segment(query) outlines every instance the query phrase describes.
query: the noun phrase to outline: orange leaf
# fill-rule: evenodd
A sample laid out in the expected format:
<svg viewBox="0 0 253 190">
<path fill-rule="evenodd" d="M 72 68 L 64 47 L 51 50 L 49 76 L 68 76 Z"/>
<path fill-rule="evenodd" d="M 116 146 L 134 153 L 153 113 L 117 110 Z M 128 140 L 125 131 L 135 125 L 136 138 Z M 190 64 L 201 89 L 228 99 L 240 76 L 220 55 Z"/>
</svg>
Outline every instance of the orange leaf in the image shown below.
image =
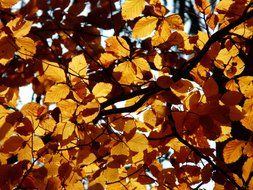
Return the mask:
<svg viewBox="0 0 253 190">
<path fill-rule="evenodd" d="M 225 145 L 225 146 L 223 150 L 223 155 L 225 163 L 227 163 L 227 164 L 235 162 L 241 157 L 243 149 L 246 143 L 243 141 L 237 140 L 233 140 L 229 142 Z"/>
</svg>

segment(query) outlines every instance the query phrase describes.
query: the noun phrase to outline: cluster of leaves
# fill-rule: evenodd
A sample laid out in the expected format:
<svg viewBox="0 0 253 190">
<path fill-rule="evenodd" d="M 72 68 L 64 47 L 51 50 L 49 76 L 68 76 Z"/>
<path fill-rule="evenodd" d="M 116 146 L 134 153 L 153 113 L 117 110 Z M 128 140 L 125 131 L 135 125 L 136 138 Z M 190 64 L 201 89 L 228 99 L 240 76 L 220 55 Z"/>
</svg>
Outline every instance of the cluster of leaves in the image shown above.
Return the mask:
<svg viewBox="0 0 253 190">
<path fill-rule="evenodd" d="M 253 75 L 252 59 L 253 51 L 253 4 L 251 0 L 223 0 L 212 10 L 208 0 L 195 0 L 195 9 L 201 22 L 202 30 L 195 35 L 188 35 L 184 30 L 184 22 L 179 15 L 173 13 L 159 0 L 80 0 L 76 1 L 66 0 L 31 0 L 26 3 L 18 0 L 0 0 L 0 84 L 0 189 L 83 189 L 85 184 L 90 190 L 115 189 L 145 189 L 149 187 L 156 190 L 171 189 L 176 190 L 198 188 L 212 180 L 215 184 L 215 189 L 253 189 Z M 35 99 L 18 110 L 19 87 L 32 84 Z M 210 141 L 223 145 L 219 150 L 211 146 Z M 106 36 L 108 30 L 113 31 L 113 36 Z"/>
</svg>

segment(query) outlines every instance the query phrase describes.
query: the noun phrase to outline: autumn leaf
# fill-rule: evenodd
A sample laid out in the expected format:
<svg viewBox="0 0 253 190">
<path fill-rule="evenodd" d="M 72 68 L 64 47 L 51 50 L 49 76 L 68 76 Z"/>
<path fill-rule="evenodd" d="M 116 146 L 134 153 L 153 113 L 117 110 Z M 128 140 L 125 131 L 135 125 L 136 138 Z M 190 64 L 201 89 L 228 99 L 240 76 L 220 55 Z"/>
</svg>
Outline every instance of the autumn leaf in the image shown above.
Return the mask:
<svg viewBox="0 0 253 190">
<path fill-rule="evenodd" d="M 223 155 L 225 163 L 231 163 L 235 162 L 242 156 L 242 152 L 245 145 L 245 142 L 243 141 L 235 140 L 231 140 L 233 141 L 229 141 L 225 146 L 223 151 Z"/>
<path fill-rule="evenodd" d="M 172 14 L 174 15 L 169 15 L 165 20 L 168 24 L 171 29 L 178 30 L 182 30 L 184 29 L 183 22 L 180 16 L 176 14 Z"/>
<path fill-rule="evenodd" d="M 126 0 L 122 6 L 122 13 L 121 11 L 123 19 L 126 20 L 132 19 L 140 15 L 144 9 L 145 5 L 145 0 Z"/>
<path fill-rule="evenodd" d="M 141 152 L 148 148 L 148 141 L 146 137 L 142 134 L 137 133 L 127 142 L 127 146 L 131 149 L 130 150 L 137 152 Z"/>
<path fill-rule="evenodd" d="M 75 129 L 75 125 L 73 123 L 69 122 L 60 122 L 62 123 L 58 123 L 56 127 L 56 130 L 54 132 L 55 135 L 62 135 L 62 140 L 65 140 L 71 136 Z"/>
<path fill-rule="evenodd" d="M 33 56 L 36 52 L 36 44 L 31 38 L 25 37 L 21 37 L 16 40 L 16 42 L 17 46 L 21 49 L 18 50 L 18 55 L 24 59 L 32 59 Z"/>
<path fill-rule="evenodd" d="M 148 17 L 144 17 L 139 20 L 138 21 L 135 25 L 133 29 L 132 37 L 136 39 L 137 38 L 143 38 L 147 37 L 155 30 L 156 26 L 156 24 L 158 20 L 156 17 L 150 16 Z"/>
<path fill-rule="evenodd" d="M 69 87 L 65 84 L 56 84 L 52 86 L 47 92 L 45 98 L 45 102 L 49 103 L 52 102 L 58 102 L 63 99 L 68 95 L 70 91 Z"/>
<path fill-rule="evenodd" d="M 9 8 L 16 4 L 19 0 L 0 0 L 0 3 L 3 8 Z"/>
<path fill-rule="evenodd" d="M 65 82 L 66 79 L 65 74 L 63 70 L 63 69 L 60 68 L 59 64 L 58 64 L 55 62 L 43 61 L 43 65 L 44 75 L 49 79 L 55 82 Z"/>
<path fill-rule="evenodd" d="M 81 55 L 74 56 L 69 64 L 68 69 L 69 74 L 70 72 L 71 78 L 80 77 L 85 77 L 87 72 L 87 65 L 86 60 L 83 54 L 79 54 Z"/>
<path fill-rule="evenodd" d="M 97 83 L 94 87 L 92 91 L 92 92 L 95 96 L 95 99 L 96 97 L 101 104 L 103 102 L 107 100 L 106 99 L 105 97 L 110 93 L 112 89 L 112 85 L 110 83 L 106 83 L 100 82 L 101 83 Z"/>
<path fill-rule="evenodd" d="M 29 32 L 32 26 L 32 22 L 31 21 L 27 21 L 20 17 L 21 18 L 15 18 L 15 19 L 10 21 L 7 25 L 11 30 L 13 32 L 13 36 L 16 38 L 20 38 L 26 36 Z"/>
<path fill-rule="evenodd" d="M 253 172 L 253 158 L 251 157 L 252 158 L 248 158 L 245 162 L 242 169 L 242 176 L 245 181 L 247 181 L 251 172 Z"/>
<path fill-rule="evenodd" d="M 211 6 L 208 0 L 195 0 L 195 4 L 198 11 L 204 14 L 209 14 L 211 10 Z"/>
<path fill-rule="evenodd" d="M 106 52 L 110 53 L 119 58 L 126 57 L 130 55 L 130 51 L 129 46 L 126 41 L 122 38 L 118 36 L 114 36 L 109 38 L 106 40 Z"/>
</svg>

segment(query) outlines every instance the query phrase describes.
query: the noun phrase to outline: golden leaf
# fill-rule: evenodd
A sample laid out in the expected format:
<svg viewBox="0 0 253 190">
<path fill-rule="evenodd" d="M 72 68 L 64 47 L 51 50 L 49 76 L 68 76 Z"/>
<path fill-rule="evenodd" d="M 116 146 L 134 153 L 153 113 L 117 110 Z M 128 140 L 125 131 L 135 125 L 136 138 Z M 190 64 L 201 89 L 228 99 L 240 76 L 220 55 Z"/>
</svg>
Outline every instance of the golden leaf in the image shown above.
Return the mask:
<svg viewBox="0 0 253 190">
<path fill-rule="evenodd" d="M 127 143 L 127 144 L 130 149 L 131 150 L 137 152 L 141 152 L 147 149 L 148 147 L 148 141 L 146 137 L 142 134 L 136 133 Z"/>
<path fill-rule="evenodd" d="M 126 57 L 130 55 L 130 49 L 128 43 L 122 38 L 118 36 L 113 36 L 109 38 L 106 41 L 106 52 L 110 53 L 119 58 Z"/>
<path fill-rule="evenodd" d="M 103 176 L 105 178 L 106 182 L 113 182 L 118 180 L 119 178 L 119 173 L 117 168 L 107 168 L 105 171 L 104 169 Z"/>
<path fill-rule="evenodd" d="M 132 37 L 136 39 L 137 38 L 143 38 L 147 37 L 155 30 L 157 21 L 158 21 L 158 18 L 151 16 L 147 16 L 149 17 L 144 17 L 139 20 L 138 20 L 133 29 Z"/>
<path fill-rule="evenodd" d="M 145 111 L 143 116 L 144 122 L 145 123 L 149 124 L 150 125 L 154 128 L 156 126 L 157 118 L 155 114 L 152 110 L 149 110 Z"/>
<path fill-rule="evenodd" d="M 246 98 L 251 98 L 253 95 L 253 77 L 251 76 L 243 76 L 237 79 L 240 81 L 238 82 L 240 90 Z"/>
<path fill-rule="evenodd" d="M 236 162 L 241 156 L 242 155 L 243 147 L 244 147 L 246 143 L 243 141 L 235 140 L 231 140 L 233 141 L 228 142 L 225 146 L 223 150 L 223 155 L 225 163 L 229 164 L 230 163 Z"/>
<path fill-rule="evenodd" d="M 68 121 L 66 122 L 61 122 L 57 124 L 56 129 L 54 132 L 55 135 L 62 135 L 62 140 L 65 140 L 71 136 L 75 129 L 75 124 L 71 123 L 73 122 L 68 122 Z"/>
<path fill-rule="evenodd" d="M 43 60 L 43 66 L 44 74 L 46 77 L 47 78 L 55 82 L 65 82 L 66 80 L 65 73 L 63 69 L 61 68 L 60 67 L 58 63 L 49 61 Z"/>
<path fill-rule="evenodd" d="M 16 38 L 19 38 L 24 36 L 28 34 L 32 26 L 32 22 L 30 21 L 23 20 L 23 18 L 15 18 L 15 19 L 10 21 L 7 25 L 11 30 L 13 32 L 13 36 Z"/>
<path fill-rule="evenodd" d="M 168 24 L 171 29 L 178 30 L 184 30 L 184 27 L 183 22 L 180 16 L 176 14 L 171 14 L 173 15 L 169 15 L 165 20 Z"/>
<path fill-rule="evenodd" d="M 245 161 L 245 162 L 242 168 L 242 176 L 245 181 L 247 181 L 251 172 L 253 172 L 253 157 L 249 158 Z"/>
<path fill-rule="evenodd" d="M 37 151 L 42 148 L 44 147 L 44 143 L 43 143 L 42 139 L 37 136 L 33 136 L 33 138 L 31 138 L 32 143 L 30 145 L 32 148 L 32 150 Z"/>
<path fill-rule="evenodd" d="M 57 103 L 57 108 L 58 106 L 61 112 L 61 120 L 64 121 L 69 120 L 69 118 L 71 118 L 77 107 L 77 103 L 71 99 L 67 99 L 65 100 L 61 100 L 61 101 Z"/>
<path fill-rule="evenodd" d="M 122 63 L 119 64 L 113 71 L 113 76 L 122 84 L 129 84 L 141 82 L 144 76 L 143 75 L 144 73 L 149 71 L 150 69 L 148 62 L 143 58 L 136 57 L 136 58 L 131 61 L 126 61 Z"/>
<path fill-rule="evenodd" d="M 157 30 L 156 30 L 151 42 L 153 46 L 157 46 L 167 41 L 171 33 L 171 30 L 169 26 L 168 22 L 164 21 L 161 21 L 163 22 L 159 25 Z"/>
<path fill-rule="evenodd" d="M 73 76 L 73 78 L 78 77 L 85 77 L 87 73 L 87 63 L 85 58 L 83 54 L 79 54 L 81 55 L 74 56 L 69 64 L 68 68 L 68 72 L 69 72 L 71 76 L 70 78 L 72 79 L 72 74 Z"/>
<path fill-rule="evenodd" d="M 92 92 L 100 103 L 101 103 L 107 100 L 105 97 L 111 92 L 112 88 L 112 84 L 108 83 L 100 82 L 99 83 L 95 85 L 92 91 Z"/>
<path fill-rule="evenodd" d="M 58 102 L 63 99 L 68 95 L 70 91 L 69 87 L 65 84 L 56 84 L 52 86 L 51 86 L 49 90 L 47 92 L 45 97 L 45 101 L 43 101 L 47 103 Z"/>
<path fill-rule="evenodd" d="M 123 142 L 119 142 L 118 144 L 113 146 L 111 150 L 111 154 L 114 155 L 118 156 L 119 155 L 124 155 L 129 156 L 129 149 L 125 143 Z"/>
<path fill-rule="evenodd" d="M 78 115 L 77 119 L 79 123 L 84 123 L 82 122 L 88 123 L 93 121 L 99 113 L 100 107 L 100 105 L 95 99 L 90 102 L 89 102 L 85 105 L 81 105 L 77 108 L 76 113 L 77 117 Z"/>
<path fill-rule="evenodd" d="M 117 56 L 116 58 L 113 54 L 109 53 L 102 53 L 100 56 L 99 60 L 102 65 L 106 68 L 110 66 L 116 59 L 117 61 Z"/>
<path fill-rule="evenodd" d="M 31 38 L 27 37 L 21 37 L 17 39 L 16 38 L 16 42 L 17 46 L 21 49 L 18 50 L 18 54 L 21 58 L 26 59 L 32 59 L 34 54 L 36 53 L 36 44 Z"/>
<path fill-rule="evenodd" d="M 127 20 L 132 19 L 140 15 L 144 9 L 145 5 L 145 0 L 126 0 L 122 6 L 122 16 L 124 20 Z"/>
<path fill-rule="evenodd" d="M 1 3 L 2 8 L 10 8 L 18 2 L 20 0 L 0 0 L 0 5 Z"/>
</svg>

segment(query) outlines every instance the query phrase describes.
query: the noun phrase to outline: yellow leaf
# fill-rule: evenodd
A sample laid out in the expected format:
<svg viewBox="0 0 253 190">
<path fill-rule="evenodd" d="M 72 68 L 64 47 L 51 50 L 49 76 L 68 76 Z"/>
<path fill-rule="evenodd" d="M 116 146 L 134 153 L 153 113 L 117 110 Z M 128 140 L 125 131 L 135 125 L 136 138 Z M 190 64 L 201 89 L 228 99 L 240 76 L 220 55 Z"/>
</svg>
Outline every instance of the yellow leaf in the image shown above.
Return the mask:
<svg viewBox="0 0 253 190">
<path fill-rule="evenodd" d="M 32 148 L 34 151 L 38 151 L 40 149 L 44 147 L 44 143 L 43 143 L 42 139 L 37 136 L 32 136 L 34 137 L 30 139 L 33 141 L 32 144 L 30 144 Z"/>
<path fill-rule="evenodd" d="M 225 163 L 229 164 L 230 163 L 236 162 L 241 156 L 242 155 L 243 147 L 244 147 L 246 143 L 243 141 L 235 140 L 231 140 L 233 141 L 228 142 L 225 146 L 223 150 L 223 155 Z"/>
<path fill-rule="evenodd" d="M 253 124 L 252 126 L 253 120 L 253 114 L 252 113 L 245 116 L 240 120 L 243 126 L 248 129 L 252 131 L 253 131 Z"/>
<path fill-rule="evenodd" d="M 0 0 L 0 5 L 1 3 L 2 8 L 10 8 L 18 2 L 20 0 Z"/>
<path fill-rule="evenodd" d="M 77 119 L 79 123 L 86 122 L 84 123 L 89 123 L 93 121 L 99 113 L 100 108 L 100 104 L 94 99 L 93 101 L 89 102 L 85 105 L 81 105 L 77 108 L 76 113 L 77 117 L 78 115 Z"/>
<path fill-rule="evenodd" d="M 173 15 L 169 15 L 165 20 L 168 24 L 171 29 L 178 30 L 184 30 L 184 27 L 183 22 L 180 16 L 176 14 L 171 14 Z"/>
<path fill-rule="evenodd" d="M 107 168 L 105 171 L 104 169 L 103 176 L 105 178 L 106 182 L 113 182 L 118 180 L 119 178 L 119 173 L 117 168 Z"/>
<path fill-rule="evenodd" d="M 87 73 L 87 63 L 85 58 L 83 54 L 79 54 L 81 55 L 78 55 L 72 58 L 71 63 L 70 61 L 68 68 L 68 73 L 69 71 L 70 75 L 73 75 L 75 79 L 75 76 L 81 77 L 85 77 Z M 72 79 L 72 76 L 71 77 Z"/>
<path fill-rule="evenodd" d="M 129 150 L 127 146 L 124 142 L 119 142 L 118 144 L 112 147 L 111 151 L 111 155 L 116 155 L 116 156 L 120 155 L 124 155 L 129 156 Z"/>
<path fill-rule="evenodd" d="M 169 26 L 168 22 L 164 21 L 161 21 L 163 22 L 159 25 L 157 30 L 156 30 L 151 42 L 153 46 L 157 46 L 167 41 L 171 33 L 171 30 Z"/>
<path fill-rule="evenodd" d="M 126 0 L 122 6 L 122 16 L 124 20 L 127 20 L 132 19 L 140 15 L 144 9 L 145 5 L 145 0 Z"/>
<path fill-rule="evenodd" d="M 60 135 L 58 134 L 62 135 L 62 140 L 65 140 L 71 136 L 75 129 L 75 124 L 74 124 L 71 122 L 61 122 L 57 124 L 56 129 L 54 133 L 56 135 Z"/>
<path fill-rule="evenodd" d="M 31 21 L 27 21 L 22 18 L 15 18 L 15 19 L 10 21 L 7 25 L 11 30 L 13 32 L 13 36 L 16 38 L 19 38 L 24 36 L 28 34 L 32 26 L 32 22 Z"/>
<path fill-rule="evenodd" d="M 113 71 L 113 76 L 122 84 L 131 84 L 134 82 L 136 75 L 135 77 L 136 72 L 135 71 L 135 67 L 133 63 L 129 61 L 125 61 L 125 62 L 119 64 Z"/>
<path fill-rule="evenodd" d="M 117 57 L 116 57 L 110 53 L 102 53 L 100 56 L 99 60 L 102 65 L 107 68 L 108 67 L 116 60 L 117 60 Z"/>
<path fill-rule="evenodd" d="M 245 162 L 242 168 L 242 176 L 245 181 L 247 181 L 251 172 L 253 172 L 253 157 L 249 158 L 245 161 Z"/>
<path fill-rule="evenodd" d="M 112 85 L 109 83 L 99 82 L 99 83 L 95 85 L 92 91 L 92 92 L 95 96 L 95 99 L 96 97 L 101 104 L 103 102 L 107 100 L 106 99 L 105 97 L 110 93 L 112 89 Z"/>
<path fill-rule="evenodd" d="M 17 46 L 21 49 L 18 50 L 18 54 L 21 58 L 26 59 L 32 59 L 34 54 L 36 53 L 36 44 L 31 38 L 27 37 L 21 37 L 17 39 L 16 38 L 16 42 Z"/>
<path fill-rule="evenodd" d="M 46 112 L 47 110 L 47 108 L 40 105 L 40 104 L 32 102 L 26 104 L 21 108 L 21 112 L 24 116 L 28 116 L 37 117 Z"/>
<path fill-rule="evenodd" d="M 32 151 L 30 146 L 26 145 L 24 148 L 18 151 L 18 160 L 26 160 L 31 161 L 32 157 Z"/>
<path fill-rule="evenodd" d="M 145 123 L 149 124 L 150 125 L 154 128 L 156 125 L 157 120 L 155 119 L 157 119 L 155 114 L 152 110 L 149 110 L 145 111 L 143 116 L 144 122 Z"/>
<path fill-rule="evenodd" d="M 161 70 L 163 67 L 162 57 L 157 53 L 154 58 L 154 64 L 157 69 Z"/>
<path fill-rule="evenodd" d="M 106 52 L 110 53 L 114 55 L 119 58 L 126 57 L 130 55 L 130 49 L 128 43 L 122 38 L 117 36 L 113 36 L 109 38 L 106 41 Z"/>
<path fill-rule="evenodd" d="M 63 99 L 68 95 L 70 91 L 69 87 L 65 84 L 56 84 L 52 86 L 47 92 L 45 98 L 45 102 L 47 103 L 58 102 Z"/>
<path fill-rule="evenodd" d="M 238 82 L 240 90 L 246 98 L 249 98 L 253 96 L 253 77 L 251 76 L 243 76 L 237 79 L 240 81 Z"/>
<path fill-rule="evenodd" d="M 67 99 L 65 100 L 61 100 L 61 101 L 57 103 L 57 108 L 58 106 L 61 112 L 61 120 L 64 121 L 69 120 L 70 116 L 71 118 L 72 116 L 75 111 L 77 107 L 77 103 L 71 99 Z"/>
<path fill-rule="evenodd" d="M 65 74 L 63 69 L 61 68 L 60 67 L 58 63 L 57 65 L 57 63 L 44 60 L 43 62 L 43 66 L 44 74 L 46 77 L 47 78 L 55 82 L 65 82 L 66 80 Z"/>
<path fill-rule="evenodd" d="M 113 76 L 122 84 L 129 84 L 141 82 L 143 78 L 143 73 L 148 72 L 150 69 L 148 62 L 143 58 L 141 58 L 137 57 L 131 61 L 126 61 L 120 64 L 115 68 L 113 72 Z"/>
<path fill-rule="evenodd" d="M 136 39 L 137 38 L 143 38 L 147 37 L 155 30 L 157 21 L 158 21 L 158 18 L 151 16 L 147 16 L 149 17 L 144 17 L 139 20 L 138 20 L 133 29 L 132 37 Z"/>
<path fill-rule="evenodd" d="M 147 149 L 148 147 L 148 141 L 146 137 L 142 134 L 136 133 L 127 143 L 127 144 L 130 149 L 131 150 L 137 152 L 141 152 Z"/>
</svg>

